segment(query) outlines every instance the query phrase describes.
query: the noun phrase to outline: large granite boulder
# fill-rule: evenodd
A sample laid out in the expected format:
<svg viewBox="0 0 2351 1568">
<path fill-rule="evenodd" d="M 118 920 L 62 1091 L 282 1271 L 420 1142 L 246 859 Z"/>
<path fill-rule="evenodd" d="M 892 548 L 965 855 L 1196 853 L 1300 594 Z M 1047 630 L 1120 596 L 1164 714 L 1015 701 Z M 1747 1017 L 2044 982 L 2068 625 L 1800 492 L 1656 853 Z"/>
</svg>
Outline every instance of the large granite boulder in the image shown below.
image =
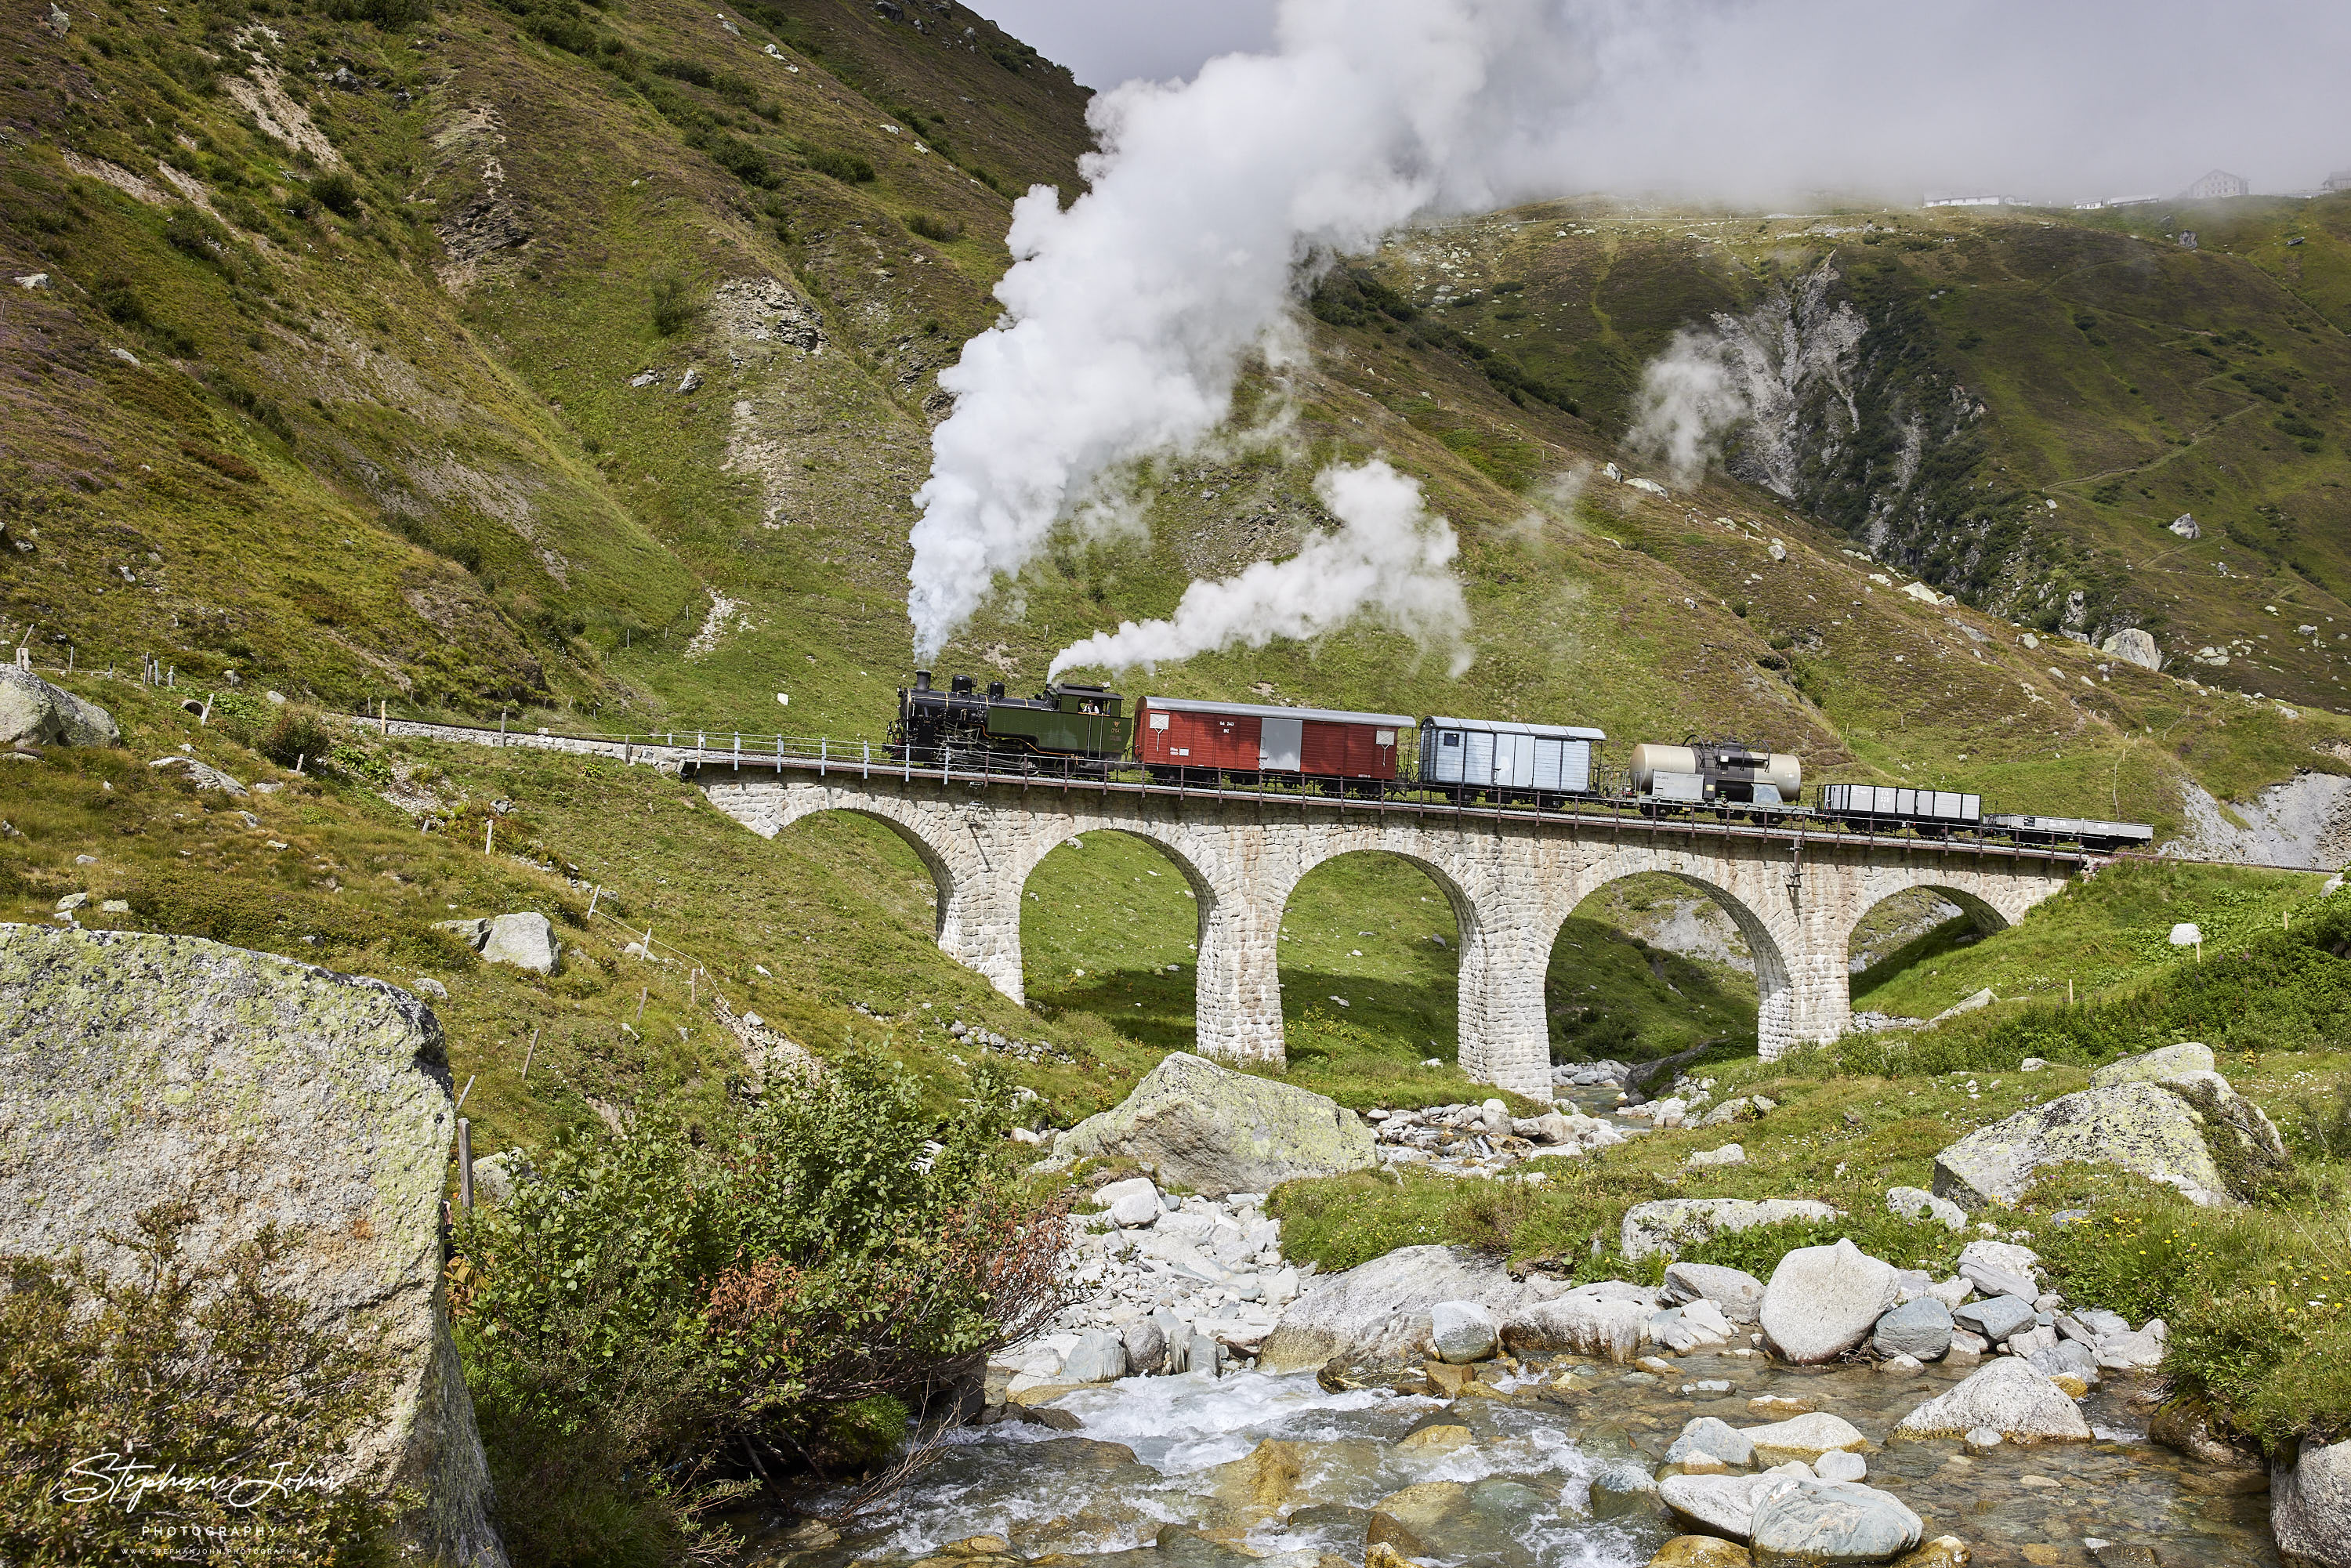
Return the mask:
<svg viewBox="0 0 2351 1568">
<path fill-rule="evenodd" d="M 1434 1309 L 1442 1303 L 1473 1302 L 1503 1322 L 1533 1293 L 1498 1263 L 1464 1249 L 1431 1245 L 1403 1248 L 1344 1271 L 1319 1278 L 1290 1306 L 1259 1353 L 1259 1369 L 1278 1375 L 1322 1365 L 1335 1357 L 1364 1361 L 1414 1359 L 1430 1354 Z"/>
<path fill-rule="evenodd" d="M 2351 1440 L 2325 1446 L 2305 1440 L 2294 1467 L 2278 1467 L 2272 1475 L 2272 1521 L 2281 1556 L 2291 1568 L 2351 1568 Z"/>
<path fill-rule="evenodd" d="M 1766 1288 L 1759 1320 L 1772 1346 L 1789 1362 L 1809 1364 L 1833 1360 L 1863 1343 L 1881 1315 L 1897 1300 L 1898 1286 L 1893 1266 L 1861 1252 L 1848 1239 L 1841 1239 L 1832 1246 L 1795 1249 L 1783 1255 Z"/>
<path fill-rule="evenodd" d="M 1652 1337 L 1658 1312 L 1652 1303 L 1610 1289 L 1614 1281 L 1580 1288 L 1551 1300 L 1530 1300 L 1504 1320 L 1501 1330 L 1502 1343 L 1512 1351 L 1602 1356 L 1619 1364 L 1632 1362 Z"/>
<path fill-rule="evenodd" d="M 113 1271 L 134 1260 L 107 1238 L 137 1233 L 136 1217 L 166 1202 L 191 1202 L 199 1217 L 182 1239 L 191 1263 L 212 1264 L 273 1226 L 287 1246 L 269 1272 L 272 1286 L 308 1304 L 311 1328 L 361 1337 L 380 1333 L 385 1376 L 379 1419 L 360 1435 L 348 1461 L 347 1483 L 416 1498 L 401 1521 L 403 1551 L 430 1561 L 503 1568 L 505 1554 L 488 1516 L 487 1469 L 443 1300 L 441 1210 L 455 1122 L 442 1030 L 431 1011 L 392 986 L 191 937 L 0 925 L 0 1253 L 61 1258 L 79 1249 L 92 1266 Z"/>
<path fill-rule="evenodd" d="M 1620 1228 L 1620 1246 L 1627 1259 L 1637 1260 L 1657 1251 L 1673 1257 L 1681 1246 L 1698 1245 L 1717 1235 L 1791 1220 L 1826 1221 L 1840 1218 L 1840 1211 L 1826 1203 L 1806 1199 L 1688 1198 L 1655 1200 L 1635 1205 L 1626 1211 Z"/>
<path fill-rule="evenodd" d="M 107 710 L 12 664 L 0 664 L 0 746 L 33 745 L 112 746 L 120 741 L 119 727 Z"/>
<path fill-rule="evenodd" d="M 2213 1071 L 2190 1070 L 2153 1081 L 2123 1077 L 2017 1113 L 1959 1140 L 1938 1154 L 1933 1171 L 1934 1192 L 1972 1212 L 2016 1202 L 2044 1167 L 2073 1161 L 2115 1166 L 2175 1187 L 2199 1205 L 2231 1205 L 2250 1197 L 2260 1177 L 2288 1164 L 2283 1140 L 2266 1114 Z"/>
<path fill-rule="evenodd" d="M 2173 1077 L 2217 1071 L 2217 1058 L 2209 1047 L 2199 1042 L 2183 1042 L 2121 1059 L 2094 1070 L 2090 1085 L 2095 1089 L 2133 1082 L 2158 1082 Z"/>
<path fill-rule="evenodd" d="M 1163 1182 L 1221 1198 L 1234 1192 L 1266 1192 L 1285 1180 L 1373 1168 L 1376 1163 L 1375 1143 L 1367 1124 L 1331 1099 L 1308 1090 L 1224 1068 L 1190 1053 L 1173 1052 L 1162 1060 L 1120 1105 L 1085 1119 L 1056 1138 L 1050 1165 L 1063 1166 L 1092 1155 L 1132 1158 Z"/>
<path fill-rule="evenodd" d="M 1944 1394 L 1917 1406 L 1896 1427 L 1894 1436 L 1907 1437 L 1962 1437 L 1977 1428 L 1989 1428 L 2011 1442 L 2092 1441 L 2093 1432 L 2075 1402 L 2044 1375 L 2019 1357 L 2002 1356 L 1991 1361 Z"/>
<path fill-rule="evenodd" d="M 1760 1501 L 1751 1518 L 1750 1541 L 1756 1562 L 1765 1568 L 1781 1563 L 1813 1565 L 1883 1563 L 1917 1545 L 1923 1534 L 1922 1520 L 1896 1496 L 1859 1483 L 1802 1480 Z"/>
</svg>

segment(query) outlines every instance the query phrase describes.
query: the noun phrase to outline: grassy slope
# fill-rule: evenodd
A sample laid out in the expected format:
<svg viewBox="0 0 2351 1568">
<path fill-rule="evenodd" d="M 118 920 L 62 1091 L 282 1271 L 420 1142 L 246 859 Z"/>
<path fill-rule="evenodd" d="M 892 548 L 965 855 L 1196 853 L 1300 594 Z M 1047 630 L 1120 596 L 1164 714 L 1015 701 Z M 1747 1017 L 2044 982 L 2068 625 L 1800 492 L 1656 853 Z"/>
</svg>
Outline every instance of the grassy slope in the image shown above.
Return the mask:
<svg viewBox="0 0 2351 1568">
<path fill-rule="evenodd" d="M 51 271 L 53 292 L 14 292 L 0 329 L 6 517 L 31 551 L 0 550 L 0 611 L 86 668 L 155 652 L 200 691 L 242 676 L 327 702 L 475 712 L 529 698 L 538 723 L 773 727 L 842 732 L 878 732 L 904 661 L 904 532 L 938 366 L 988 318 L 1009 191 L 1035 178 L 1071 184 L 1083 95 L 982 26 L 983 50 L 889 24 L 846 0 L 756 6 L 733 34 L 695 6 L 650 1 L 582 17 L 587 55 L 549 43 L 517 11 L 459 3 L 408 32 L 278 14 L 264 52 L 350 168 L 357 203 L 294 214 L 311 168 L 240 110 L 195 49 L 232 57 L 238 8 L 84 6 L 67 37 L 23 31 L 0 91 L 20 131 L 0 183 L 0 246 L 10 272 Z M 1580 390 L 1582 415 L 1514 402 L 1467 356 L 1375 325 L 1317 329 L 1318 357 L 1279 392 L 1293 414 L 1280 444 L 1155 471 L 1152 542 L 1059 551 L 1019 583 L 1026 617 L 991 611 L 948 655 L 1028 682 L 1071 635 L 1169 606 L 1192 575 L 1229 570 L 1318 521 L 1304 484 L 1316 461 L 1385 451 L 1460 528 L 1479 659 L 1462 684 L 1395 638 L 1366 632 L 1162 670 L 1153 684 L 1197 693 L 1597 721 L 1619 739 L 1729 728 L 1803 754 L 1815 775 L 1979 783 L 2007 802 L 2173 821 L 2183 775 L 2227 797 L 2312 764 L 2338 730 L 2019 640 L 2011 627 L 1876 589 L 1830 533 L 1736 485 L 1660 501 L 1607 485 L 1531 521 L 1530 484 L 1608 456 L 1624 389 L 1673 324 L 1741 301 L 1753 283 L 1670 224 L 1593 221 L 1566 235 L 1498 219 L 1458 231 L 1464 265 L 1523 270 L 1570 366 L 1524 355 Z M 928 949 L 927 884 L 895 841 L 845 824 L 811 824 L 763 847 L 633 777 L 490 756 L 434 758 L 465 793 L 557 826 L 584 880 L 624 885 L 622 913 L 729 933 L 711 964 L 764 1014 L 825 1048 L 876 1013 L 956 1010 L 1007 1033 L 1077 1042 L 1119 1070 L 1186 1036 L 1189 977 L 1146 967 L 1185 962 L 1188 912 L 1170 882 L 1110 930 L 1087 916 L 1151 882 L 1115 852 L 1040 873 L 1030 973 L 1047 1027 L 993 1000 Z M 1301 1067 L 1353 1092 L 1453 1094 L 1451 1019 L 1449 926 L 1416 873 L 1353 861 L 1320 871 L 1297 894 L 1286 970 Z M 728 1053 L 690 1038 L 665 1057 L 616 1031 L 622 983 L 586 998 L 496 978 L 496 1009 L 448 1008 L 461 1063 L 577 1013 L 565 1073 L 611 1097 L 723 1074 Z M 1552 1010 L 1569 1029 L 1594 996 L 1650 1050 L 1751 1027 L 1740 979 L 1679 967 L 1598 930 L 1554 954 Z M 68 890 L 73 762 L 49 762 L 17 781 L 42 896 Z M 732 332 L 720 287 L 776 278 L 818 312 L 826 351 L 807 356 Z M 386 904 L 402 941 L 448 903 L 552 898 L 555 889 L 474 883 L 456 847 L 402 836 L 468 895 Z M 226 228 L 192 228 L 186 202 L 135 199 L 67 165 L 65 150 L 136 172 L 162 196 L 161 159 L 193 174 Z M 487 1075 L 474 1107 L 522 1136 L 583 1113 L 534 1069 L 529 1092 Z M 277 884 L 241 858 L 165 920 L 204 929 Z M 320 848 L 351 864 L 385 820 L 356 788 L 338 790 Z M 120 685 L 89 688 L 133 719 L 147 756 L 176 743 L 183 719 Z M 805 921 L 789 965 L 758 957 L 778 920 L 746 911 L 789 906 Z M 1037 1080 L 1068 1114 L 1115 1086 L 1082 1072 Z M 743 606 L 704 654 L 687 652 L 716 591 Z M 653 313 L 654 284 L 676 278 L 693 309 L 666 334 Z M 866 159 L 877 177 L 846 183 L 810 166 L 829 152 Z M 759 866 L 740 903 L 709 890 L 712 867 Z M 1479 308 L 1454 314 L 1473 335 L 1532 331 Z M 905 227 L 919 214 L 962 224 L 962 238 L 925 241 Z M 767 165 L 755 185 L 720 166 L 741 142 Z M 348 63 L 363 89 L 324 86 L 325 62 Z M 245 939 L 298 951 L 288 932 L 264 924 Z"/>
</svg>

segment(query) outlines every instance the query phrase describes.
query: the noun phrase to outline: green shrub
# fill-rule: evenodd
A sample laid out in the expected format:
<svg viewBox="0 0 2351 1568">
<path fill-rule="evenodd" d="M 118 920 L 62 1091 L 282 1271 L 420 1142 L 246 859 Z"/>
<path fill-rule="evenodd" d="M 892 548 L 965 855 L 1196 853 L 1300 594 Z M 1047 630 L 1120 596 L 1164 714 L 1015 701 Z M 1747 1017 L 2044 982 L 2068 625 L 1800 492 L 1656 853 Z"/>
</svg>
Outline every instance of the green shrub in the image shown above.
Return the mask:
<svg viewBox="0 0 2351 1568">
<path fill-rule="evenodd" d="M 708 150 L 715 162 L 745 183 L 766 188 L 774 183 L 775 176 L 768 159 L 757 146 L 743 138 L 729 135 L 712 138 Z"/>
<path fill-rule="evenodd" d="M 280 706 L 270 727 L 256 748 L 269 759 L 287 768 L 324 761 L 337 738 L 316 712 L 290 704 Z"/>
<path fill-rule="evenodd" d="M 347 219 L 355 219 L 360 213 L 360 193 L 356 183 L 346 172 L 333 171 L 311 179 L 308 184 L 308 194 L 320 205 Z"/>
<path fill-rule="evenodd" d="M 196 1212 L 185 1203 L 160 1207 L 140 1216 L 135 1266 L 110 1278 L 74 1260 L 0 1259 L 0 1554 L 13 1562 L 61 1563 L 190 1560 L 212 1555 L 198 1543 L 234 1536 L 239 1560 L 353 1563 L 390 1561 L 387 1508 L 356 1490 L 290 1490 L 250 1506 L 227 1490 L 190 1490 L 142 1498 L 110 1490 L 123 1476 L 113 1461 L 134 1455 L 149 1479 L 163 1472 L 256 1479 L 328 1471 L 377 1410 L 381 1362 L 372 1343 L 350 1342 L 306 1325 L 307 1305 L 265 1282 L 281 1243 L 269 1232 L 216 1268 L 186 1260 L 179 1240 Z"/>
<path fill-rule="evenodd" d="M 960 220 L 925 212 L 911 214 L 906 220 L 906 227 L 917 235 L 938 244 L 949 244 L 960 238 L 964 230 Z"/>
<path fill-rule="evenodd" d="M 830 149 L 818 149 L 806 154 L 807 165 L 813 171 L 846 183 L 870 183 L 877 177 L 872 163 L 862 156 Z"/>
<path fill-rule="evenodd" d="M 1022 1197 L 997 1168 L 1013 1109 L 1009 1083 L 983 1064 L 945 1128 L 935 1125 L 913 1081 L 876 1051 L 852 1051 L 813 1079 L 786 1077 L 722 1125 L 690 1129 L 653 1116 L 614 1139 L 556 1149 L 503 1207 L 478 1211 L 460 1228 L 455 1319 L 512 1552 L 518 1562 L 612 1561 L 610 1541 L 636 1542 L 622 1559 L 645 1561 L 710 1538 L 696 1512 L 739 1484 L 746 1458 L 759 1476 L 866 1469 L 886 1456 L 933 1397 L 975 1374 L 985 1353 L 1033 1332 L 1059 1305 L 1060 1206 Z"/>
<path fill-rule="evenodd" d="M 662 336 L 674 336 L 693 323 L 699 314 L 700 307 L 693 298 L 685 283 L 674 275 L 664 275 L 654 279 L 651 285 L 652 318 L 654 328 Z"/>
</svg>

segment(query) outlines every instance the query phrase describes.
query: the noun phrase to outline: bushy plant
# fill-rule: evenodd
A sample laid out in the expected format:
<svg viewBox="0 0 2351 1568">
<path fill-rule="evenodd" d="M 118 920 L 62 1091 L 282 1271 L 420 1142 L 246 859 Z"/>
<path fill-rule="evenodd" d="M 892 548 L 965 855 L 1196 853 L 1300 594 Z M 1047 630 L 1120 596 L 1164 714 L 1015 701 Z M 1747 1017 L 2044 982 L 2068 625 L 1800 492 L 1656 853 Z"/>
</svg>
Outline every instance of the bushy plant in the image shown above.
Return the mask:
<svg viewBox="0 0 2351 1568">
<path fill-rule="evenodd" d="M 196 1211 L 184 1202 L 157 1207 L 140 1217 L 133 1266 L 110 1277 L 80 1260 L 0 1259 L 0 1558 L 34 1563 L 164 1562 L 214 1557 L 323 1563 L 389 1562 L 389 1510 L 383 1500 L 340 1484 L 350 1442 L 378 1410 L 380 1363 L 374 1347 L 306 1327 L 306 1303 L 270 1289 L 265 1276 L 280 1246 L 270 1232 L 215 1267 L 190 1262 L 180 1241 Z M 170 1475 L 243 1481 L 242 1485 L 137 1491 Z M 307 1475 L 328 1484 L 279 1485 Z"/>
<path fill-rule="evenodd" d="M 356 183 L 347 172 L 333 171 L 308 181 L 308 194 L 320 205 L 347 219 L 357 218 L 360 210 L 360 193 Z"/>
<path fill-rule="evenodd" d="M 1022 1197 L 997 1166 L 1013 1107 L 1009 1082 L 983 1064 L 944 1127 L 925 1113 L 918 1085 L 879 1052 L 856 1050 L 810 1079 L 787 1078 L 720 1127 L 688 1128 L 653 1115 L 618 1137 L 555 1151 L 504 1207 L 479 1211 L 461 1228 L 455 1317 L 512 1550 L 519 1561 L 612 1561 L 616 1541 L 636 1543 L 623 1557 L 654 1561 L 706 1535 L 696 1511 L 749 1480 L 803 1471 L 829 1479 L 868 1469 L 900 1442 L 909 1416 L 976 1373 L 986 1353 L 1035 1331 L 1059 1304 L 1060 1207 Z"/>
<path fill-rule="evenodd" d="M 289 704 L 281 706 L 256 749 L 277 764 L 291 768 L 300 762 L 305 768 L 326 758 L 338 738 L 315 712 Z"/>
<path fill-rule="evenodd" d="M 808 165 L 811 170 L 841 182 L 850 183 L 871 183 L 877 177 L 872 162 L 861 156 L 830 149 L 818 149 L 806 154 Z"/>
<path fill-rule="evenodd" d="M 906 218 L 906 227 L 915 235 L 938 244 L 948 244 L 961 238 L 963 226 L 960 221 L 951 217 L 925 212 L 918 212 Z"/>
<path fill-rule="evenodd" d="M 664 336 L 673 336 L 691 325 L 700 312 L 684 280 L 674 275 L 664 275 L 653 279 L 651 286 L 652 317 L 654 329 Z"/>
</svg>

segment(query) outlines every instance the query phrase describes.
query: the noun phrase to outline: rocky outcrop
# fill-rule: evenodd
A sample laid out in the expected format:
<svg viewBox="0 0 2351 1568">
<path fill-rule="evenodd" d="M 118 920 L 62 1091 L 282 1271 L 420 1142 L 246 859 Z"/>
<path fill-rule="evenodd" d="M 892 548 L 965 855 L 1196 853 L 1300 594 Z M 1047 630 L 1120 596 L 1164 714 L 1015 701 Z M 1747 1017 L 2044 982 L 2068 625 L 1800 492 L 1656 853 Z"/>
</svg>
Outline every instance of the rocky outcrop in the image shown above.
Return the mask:
<svg viewBox="0 0 2351 1568">
<path fill-rule="evenodd" d="M 112 746 L 120 741 L 119 727 L 107 710 L 12 664 L 0 664 L 0 746 Z"/>
<path fill-rule="evenodd" d="M 1990 1361 L 1948 1392 L 1917 1406 L 1896 1427 L 1895 1436 L 1908 1437 L 1960 1437 L 1981 1427 L 1996 1432 L 2005 1440 L 2030 1443 L 2047 1441 L 2091 1441 L 2093 1433 L 2077 1405 L 2048 1377 L 2020 1357 L 2004 1356 Z"/>
<path fill-rule="evenodd" d="M 1129 1158 L 1155 1174 L 1159 1181 L 1219 1197 L 1237 1192 L 1266 1192 L 1285 1180 L 1372 1168 L 1376 1162 L 1374 1136 L 1364 1122 L 1329 1098 L 1301 1088 L 1228 1070 L 1195 1055 L 1176 1051 L 1163 1059 L 1120 1105 L 1085 1119 L 1056 1138 L 1051 1164 L 1058 1167 L 1092 1155 Z"/>
<path fill-rule="evenodd" d="M 1699 1244 L 1718 1235 L 1789 1220 L 1825 1221 L 1838 1218 L 1841 1212 L 1825 1203 L 1808 1199 L 1692 1198 L 1655 1200 L 1635 1205 L 1626 1211 L 1620 1228 L 1620 1245 L 1626 1258 L 1636 1260 L 1659 1251 L 1673 1256 L 1679 1247 Z"/>
<path fill-rule="evenodd" d="M 1504 1322 L 1532 1292 L 1498 1264 L 1467 1251 L 1440 1246 L 1417 1246 L 1401 1249 L 1345 1271 L 1317 1280 L 1289 1309 L 1261 1349 L 1259 1366 L 1269 1373 L 1286 1373 L 1322 1364 L 1335 1357 L 1356 1360 L 1402 1359 L 1427 1354 L 1435 1307 L 1445 1302 L 1474 1302 Z"/>
<path fill-rule="evenodd" d="M 2328 1446 L 2304 1441 L 2294 1467 L 2278 1467 L 2273 1474 L 2272 1522 L 2282 1557 L 2290 1568 L 2351 1568 L 2351 1440 Z"/>
<path fill-rule="evenodd" d="M 441 1294 L 441 1208 L 455 1119 L 441 1029 L 429 1009 L 394 987 L 191 937 L 0 925 L 0 1252 L 59 1258 L 79 1248 L 96 1268 L 126 1267 L 131 1256 L 105 1239 L 136 1233 L 135 1217 L 163 1203 L 190 1201 L 202 1218 L 183 1239 L 193 1262 L 216 1260 L 273 1225 L 289 1245 L 271 1274 L 273 1285 L 310 1305 L 314 1327 L 382 1335 L 386 1384 L 380 1419 L 357 1440 L 347 1474 L 378 1491 L 410 1490 L 420 1500 L 402 1522 L 406 1546 L 430 1560 L 502 1568 L 506 1557 L 486 1513 L 490 1499 L 486 1463 Z"/>
<path fill-rule="evenodd" d="M 1612 1282 L 1579 1288 L 1555 1299 L 1530 1301 L 1503 1322 L 1502 1340 L 1512 1351 L 1601 1356 L 1618 1364 L 1631 1362 L 1652 1338 L 1656 1312 L 1653 1303 L 1613 1292 Z"/>
<path fill-rule="evenodd" d="M 552 973 L 559 960 L 561 946 L 548 917 L 533 911 L 435 923 L 439 928 L 449 930 L 473 947 L 486 962 L 502 963 L 543 975 Z"/>
<path fill-rule="evenodd" d="M 1947 1147 L 1936 1157 L 1934 1192 L 1970 1211 L 2017 1202 L 2043 1167 L 2071 1162 L 2112 1166 L 2175 1187 L 2199 1205 L 2228 1205 L 2249 1197 L 2262 1176 L 2288 1164 L 2283 1140 L 2266 1114 L 2210 1070 L 2165 1071 L 2192 1060 L 2196 1051 L 2176 1047 L 2108 1066 L 2105 1083 L 2022 1110 Z M 2151 1081 L 2137 1072 L 2162 1073 Z"/>
</svg>

